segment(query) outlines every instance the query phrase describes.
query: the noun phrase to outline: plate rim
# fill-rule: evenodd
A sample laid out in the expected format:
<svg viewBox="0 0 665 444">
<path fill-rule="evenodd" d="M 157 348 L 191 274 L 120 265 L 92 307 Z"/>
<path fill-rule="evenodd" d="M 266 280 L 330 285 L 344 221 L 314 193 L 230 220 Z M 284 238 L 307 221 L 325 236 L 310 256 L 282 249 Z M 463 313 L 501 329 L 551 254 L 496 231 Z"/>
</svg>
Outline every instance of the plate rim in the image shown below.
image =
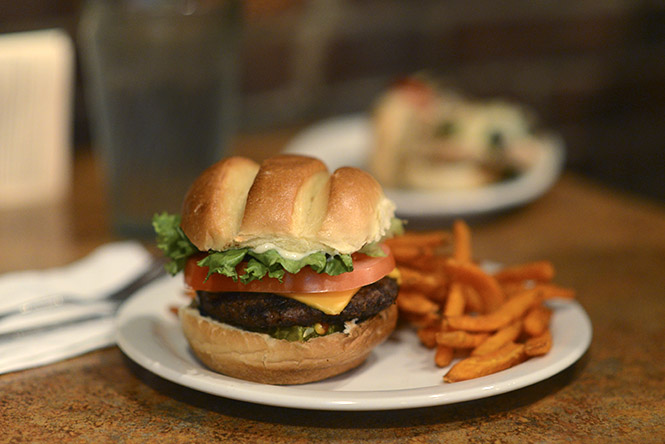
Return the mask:
<svg viewBox="0 0 665 444">
<path fill-rule="evenodd" d="M 130 359 L 149 371 L 178 385 L 213 395 L 241 401 L 273 406 L 314 410 L 341 411 L 378 411 L 428 407 L 474 400 L 510 392 L 542 381 L 564 370 L 580 359 L 589 347 L 592 337 L 592 324 L 587 314 L 578 301 L 565 301 L 563 306 L 571 309 L 580 322 L 581 335 L 576 346 L 561 359 L 548 366 L 518 377 L 505 379 L 506 372 L 511 372 L 515 368 L 474 380 L 436 386 L 401 389 L 359 391 L 353 390 L 306 390 L 307 385 L 295 386 L 277 386 L 244 381 L 222 375 L 207 369 L 201 365 L 184 370 L 165 365 L 146 353 L 128 335 L 128 329 L 125 325 L 142 312 L 135 309 L 146 301 L 164 297 L 160 285 L 171 287 L 172 293 L 179 294 L 174 279 L 167 276 L 137 292 L 121 306 L 115 320 L 117 345 Z M 166 319 L 166 315 L 172 315 L 168 308 L 175 300 L 170 297 L 164 299 L 163 304 L 148 304 L 154 317 L 153 322 L 174 322 Z M 154 325 L 147 325 L 153 333 L 149 340 L 161 347 L 160 353 L 171 353 L 171 359 L 180 359 L 185 367 L 192 364 L 174 353 L 154 338 Z M 392 402 L 386 403 L 385 394 L 393 394 Z M 526 366 L 538 357 L 519 365 Z M 483 384 L 482 390 L 478 390 L 478 380 Z M 381 392 L 385 396 L 376 396 Z M 446 388 L 456 387 L 451 391 Z"/>
</svg>

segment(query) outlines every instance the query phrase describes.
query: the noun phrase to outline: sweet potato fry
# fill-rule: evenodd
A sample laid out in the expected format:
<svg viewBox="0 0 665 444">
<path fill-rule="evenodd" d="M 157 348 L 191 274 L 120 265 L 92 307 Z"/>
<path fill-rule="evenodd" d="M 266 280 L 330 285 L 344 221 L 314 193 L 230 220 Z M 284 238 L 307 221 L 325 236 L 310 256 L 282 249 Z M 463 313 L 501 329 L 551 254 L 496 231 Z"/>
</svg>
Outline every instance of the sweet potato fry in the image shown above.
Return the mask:
<svg viewBox="0 0 665 444">
<path fill-rule="evenodd" d="M 400 245 L 391 248 L 394 257 L 397 264 L 408 264 L 422 256 L 428 253 L 423 249 L 417 246 Z"/>
<path fill-rule="evenodd" d="M 473 287 L 478 293 L 482 299 L 485 311 L 489 313 L 497 309 L 505 299 L 505 295 L 502 289 L 494 277 L 486 273 L 478 266 L 472 263 L 463 263 L 453 259 L 449 259 L 446 263 L 446 271 L 450 274 L 453 281 L 457 281 Z"/>
<path fill-rule="evenodd" d="M 563 287 L 551 283 L 549 284 L 539 284 L 534 287 L 540 291 L 541 296 L 544 300 L 560 298 L 561 299 L 573 299 L 576 297 L 576 293 L 574 289 Z"/>
<path fill-rule="evenodd" d="M 406 263 L 398 264 L 398 268 L 407 267 L 419 270 L 422 272 L 433 273 L 439 275 L 443 274 L 445 277 L 445 262 L 447 258 L 441 255 L 429 255 L 424 253 L 424 254 Z"/>
<path fill-rule="evenodd" d="M 544 355 L 548 353 L 552 346 L 552 337 L 551 333 L 549 329 L 546 329 L 541 335 L 528 339 L 525 344 L 525 354 L 530 357 L 536 356 L 540 356 Z"/>
<path fill-rule="evenodd" d="M 442 282 L 438 287 L 431 292 L 426 295 L 431 300 L 437 303 L 441 307 L 443 307 L 448 297 L 449 287 L 446 282 Z"/>
<path fill-rule="evenodd" d="M 408 267 L 400 267 L 399 269 L 401 277 L 401 283 L 400 288 L 411 292 L 418 292 L 424 294 L 428 294 L 434 292 L 442 285 L 442 281 L 437 274 L 426 273 L 416 269 Z"/>
<path fill-rule="evenodd" d="M 522 321 L 518 319 L 518 320 L 500 329 L 485 341 L 475 348 L 471 353 L 472 356 L 482 356 L 494 352 L 506 344 L 517 340 L 522 330 Z"/>
<path fill-rule="evenodd" d="M 526 289 L 535 289 L 539 291 L 543 300 L 556 299 L 566 299 L 568 300 L 576 298 L 576 293 L 574 289 L 565 287 L 550 283 L 535 283 L 528 281 L 524 282 L 513 282 L 501 283 L 504 292 L 508 298 Z"/>
<path fill-rule="evenodd" d="M 399 309 L 413 314 L 424 315 L 430 313 L 436 313 L 438 310 L 438 305 L 427 298 L 424 294 L 417 292 L 409 292 L 404 290 L 400 290 L 396 301 Z"/>
<path fill-rule="evenodd" d="M 575 290 L 555 285 L 552 281 L 556 272 L 550 261 L 535 261 L 507 267 L 493 274 L 486 271 L 473 261 L 471 229 L 463 220 L 455 220 L 450 232 L 444 231 L 414 232 L 386 241 L 393 251 L 400 274 L 400 290 L 397 300 L 401 318 L 415 327 L 421 344 L 433 351 L 436 367 L 448 367 L 455 356 L 463 358 L 451 368 L 443 378 L 445 382 L 456 382 L 491 374 L 515 365 L 531 357 L 548 353 L 552 346 L 552 336 L 549 325 L 552 313 L 542 302 L 554 298 L 571 299 L 575 297 Z"/>
<path fill-rule="evenodd" d="M 449 365 L 452 361 L 454 354 L 453 348 L 447 346 L 439 345 L 436 347 L 435 358 L 435 364 L 439 367 L 445 367 Z"/>
<path fill-rule="evenodd" d="M 433 348 L 437 346 L 436 339 L 436 335 L 439 330 L 439 325 L 428 325 L 418 329 L 417 334 L 421 342 L 425 347 L 429 348 Z"/>
<path fill-rule="evenodd" d="M 463 220 L 455 220 L 453 224 L 453 256 L 455 260 L 464 263 L 472 261 L 471 234 L 469 227 Z"/>
<path fill-rule="evenodd" d="M 446 374 L 443 378 L 444 382 L 455 382 L 467 380 L 495 373 L 499 371 L 504 370 L 522 362 L 526 359 L 525 348 L 525 344 L 517 344 L 512 342 L 491 353 L 481 356 L 472 356 L 462 360 L 455 364 Z"/>
<path fill-rule="evenodd" d="M 462 330 L 474 332 L 489 332 L 494 331 L 506 326 L 523 315 L 540 300 L 539 293 L 535 290 L 526 290 L 508 300 L 495 311 L 489 314 L 476 316 L 465 315 L 446 318 L 447 325 L 451 328 L 458 330 Z"/>
<path fill-rule="evenodd" d="M 447 244 L 450 240 L 450 235 L 449 231 L 439 230 L 434 231 L 416 232 L 408 232 L 400 236 L 388 239 L 385 242 L 390 248 L 402 246 L 419 246 L 438 247 Z"/>
<path fill-rule="evenodd" d="M 448 346 L 454 348 L 473 348 L 477 347 L 485 341 L 490 336 L 486 333 L 470 333 L 463 331 L 457 330 L 455 331 L 441 331 L 435 334 L 437 344 Z"/>
<path fill-rule="evenodd" d="M 413 326 L 417 328 L 422 328 L 432 324 L 433 323 L 440 322 L 439 316 L 435 313 L 428 313 L 422 314 L 416 313 L 412 313 L 405 311 L 400 311 L 399 315 L 401 320 L 406 321 Z"/>
<path fill-rule="evenodd" d="M 533 288 L 534 284 L 531 282 L 500 282 L 500 284 L 506 297 L 509 298 L 515 294 L 520 292 L 526 289 Z"/>
<path fill-rule="evenodd" d="M 494 278 L 500 283 L 531 281 L 542 282 L 550 282 L 554 277 L 555 271 L 553 265 L 548 261 L 538 261 L 507 267 L 494 274 Z"/>
<path fill-rule="evenodd" d="M 445 304 L 443 312 L 444 316 L 448 317 L 453 316 L 459 316 L 464 314 L 465 304 L 465 300 L 463 288 L 460 283 L 453 283 L 449 288 L 448 295 Z"/>
<path fill-rule="evenodd" d="M 465 304 L 466 311 L 472 313 L 482 313 L 485 311 L 483 302 L 480 296 L 477 291 L 473 288 L 469 286 L 463 286 L 462 292 L 464 296 Z"/>
<path fill-rule="evenodd" d="M 550 319 L 552 313 L 550 309 L 539 303 L 529 310 L 524 319 L 524 332 L 528 335 L 532 337 L 538 336 L 545 332 L 545 331 L 549 326 Z"/>
</svg>

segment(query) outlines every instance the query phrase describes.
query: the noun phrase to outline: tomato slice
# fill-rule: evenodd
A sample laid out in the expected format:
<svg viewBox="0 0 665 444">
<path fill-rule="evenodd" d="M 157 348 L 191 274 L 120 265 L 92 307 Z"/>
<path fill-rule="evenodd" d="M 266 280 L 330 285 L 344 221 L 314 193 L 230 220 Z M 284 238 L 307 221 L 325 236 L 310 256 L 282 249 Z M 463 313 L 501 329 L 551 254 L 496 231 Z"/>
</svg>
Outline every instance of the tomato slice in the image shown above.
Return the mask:
<svg viewBox="0 0 665 444">
<path fill-rule="evenodd" d="M 397 81 L 394 87 L 398 90 L 403 93 L 405 97 L 409 100 L 411 104 L 417 108 L 424 108 L 433 106 L 436 96 L 436 92 L 429 84 L 422 80 L 414 77 L 406 77 Z"/>
<path fill-rule="evenodd" d="M 245 284 L 223 275 L 216 273 L 205 279 L 209 268 L 198 266 L 196 262 L 201 259 L 201 255 L 188 258 L 184 272 L 185 283 L 192 289 L 213 292 L 227 292 L 232 291 L 253 292 L 288 293 L 320 293 L 355 289 L 376 282 L 391 272 L 395 267 L 395 260 L 388 246 L 381 245 L 387 256 L 381 257 L 373 257 L 358 253 L 352 255 L 354 270 L 335 276 L 315 272 L 308 265 L 296 274 L 286 273 L 282 281 L 266 276 L 260 280 L 255 280 Z"/>
</svg>

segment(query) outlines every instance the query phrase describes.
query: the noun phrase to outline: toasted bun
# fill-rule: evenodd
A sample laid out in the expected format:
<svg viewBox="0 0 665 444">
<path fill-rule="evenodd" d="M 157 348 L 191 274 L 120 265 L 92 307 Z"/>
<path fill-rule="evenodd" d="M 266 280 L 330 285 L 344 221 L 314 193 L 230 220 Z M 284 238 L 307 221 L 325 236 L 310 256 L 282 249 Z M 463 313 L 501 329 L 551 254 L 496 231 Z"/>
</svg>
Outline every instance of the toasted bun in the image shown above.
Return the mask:
<svg viewBox="0 0 665 444">
<path fill-rule="evenodd" d="M 347 323 L 346 331 L 312 339 L 306 342 L 293 342 L 276 339 L 264 334 L 245 331 L 200 315 L 199 311 L 191 306 L 181 308 L 179 313 L 184 333 L 195 355 L 210 369 L 232 377 L 262 383 L 283 385 L 308 383 L 325 379 L 342 373 L 358 366 L 365 361 L 371 350 L 386 339 L 394 329 L 397 321 L 397 306 L 392 306 L 360 324 Z"/>
<path fill-rule="evenodd" d="M 359 169 L 347 167 L 338 169 L 331 175 L 321 161 L 309 157 L 294 155 L 282 155 L 265 160 L 260 166 L 250 160 L 239 157 L 228 158 L 207 169 L 192 185 L 185 198 L 182 215 L 182 229 L 195 246 L 202 251 L 247 247 L 256 247 L 268 244 L 292 252 L 302 253 L 317 251 L 348 254 L 357 251 L 365 244 L 377 241 L 388 231 L 395 206 L 384 196 L 381 186 L 367 173 Z"/>
</svg>

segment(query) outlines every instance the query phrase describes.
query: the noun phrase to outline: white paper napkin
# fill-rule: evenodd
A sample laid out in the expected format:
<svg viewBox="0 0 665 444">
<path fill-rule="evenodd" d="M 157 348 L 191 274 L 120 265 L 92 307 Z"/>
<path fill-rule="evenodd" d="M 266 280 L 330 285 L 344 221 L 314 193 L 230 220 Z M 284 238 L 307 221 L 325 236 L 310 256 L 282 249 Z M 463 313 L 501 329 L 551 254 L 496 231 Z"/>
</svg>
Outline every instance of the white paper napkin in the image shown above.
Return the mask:
<svg viewBox="0 0 665 444">
<path fill-rule="evenodd" d="M 100 302 L 83 306 L 64 306 L 36 311 L 28 314 L 0 319 L 0 334 L 22 328 L 29 328 L 67 320 L 84 315 L 103 314 L 101 318 L 68 327 L 64 327 L 47 333 L 28 335 L 0 343 L 0 374 L 47 364 L 83 354 L 89 351 L 114 344 L 114 329 L 112 305 L 102 300 L 105 296 L 125 285 L 148 268 L 152 261 L 151 255 L 139 242 L 128 241 L 108 244 L 98 248 L 85 258 L 63 267 L 49 270 L 13 272 L 0 276 L 0 315 L 42 297 L 57 294 L 71 294 L 81 298 L 100 299 Z"/>
</svg>

